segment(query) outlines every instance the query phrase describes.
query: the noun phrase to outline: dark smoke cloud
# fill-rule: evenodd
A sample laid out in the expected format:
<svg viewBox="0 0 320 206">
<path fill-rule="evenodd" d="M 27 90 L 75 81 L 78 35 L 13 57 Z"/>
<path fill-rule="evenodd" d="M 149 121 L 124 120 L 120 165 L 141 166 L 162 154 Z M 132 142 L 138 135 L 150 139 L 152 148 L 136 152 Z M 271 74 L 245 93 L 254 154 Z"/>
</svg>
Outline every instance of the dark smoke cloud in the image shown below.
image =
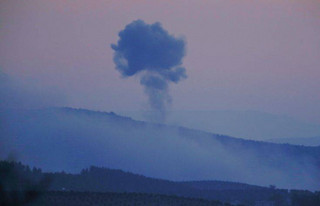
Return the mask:
<svg viewBox="0 0 320 206">
<path fill-rule="evenodd" d="M 171 98 L 168 93 L 168 85 L 170 82 L 177 83 L 181 80 L 187 77 L 185 68 L 181 67 L 183 57 L 185 56 L 185 41 L 181 38 L 176 38 L 163 29 L 160 23 L 155 23 L 150 25 L 141 20 L 136 20 L 126 26 L 125 29 L 119 32 L 120 38 L 116 45 L 114 44 L 110 45 L 115 52 L 114 57 L 114 61 L 116 65 L 116 69 L 120 71 L 123 76 L 127 77 L 136 75 L 140 75 L 140 84 L 145 87 L 145 92 L 148 96 L 151 108 L 158 112 L 160 121 L 164 119 L 166 105 L 171 102 Z"/>
</svg>

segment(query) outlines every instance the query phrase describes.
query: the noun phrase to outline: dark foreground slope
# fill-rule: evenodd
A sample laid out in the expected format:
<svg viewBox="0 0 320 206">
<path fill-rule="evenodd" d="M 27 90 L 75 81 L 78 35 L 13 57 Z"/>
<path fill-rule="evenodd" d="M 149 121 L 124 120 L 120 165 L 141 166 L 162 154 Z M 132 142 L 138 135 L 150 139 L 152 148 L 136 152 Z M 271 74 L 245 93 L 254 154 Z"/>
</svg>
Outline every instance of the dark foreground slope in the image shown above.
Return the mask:
<svg viewBox="0 0 320 206">
<path fill-rule="evenodd" d="M 2 146 L 4 145 L 2 152 L 13 152 L 20 160 L 33 166 L 39 166 L 47 171 L 55 171 L 78 172 L 83 168 L 94 165 L 112 168 L 117 168 L 148 176 L 178 181 L 215 179 L 261 185 L 275 185 L 279 187 L 316 190 L 320 189 L 320 175 L 319 170 L 320 166 L 320 147 L 307 147 L 251 141 L 203 132 L 180 127 L 173 127 L 160 124 L 153 124 L 134 120 L 111 113 L 97 112 L 86 110 L 65 108 L 63 109 L 55 109 L 20 111 L 16 111 L 9 114 L 2 114 L 2 117 L 6 117 L 5 126 L 0 128 Z"/>
<path fill-rule="evenodd" d="M 50 187 L 51 190 L 90 191 L 97 192 L 125 192 L 146 193 L 172 195 L 176 195 L 184 197 L 201 198 L 214 200 L 218 200 L 226 202 L 233 202 L 238 201 L 247 203 L 264 200 L 269 200 L 276 194 L 283 196 L 284 199 L 287 194 L 288 190 L 282 190 L 237 183 L 217 181 L 206 181 L 202 182 L 203 188 L 198 187 L 194 182 L 176 182 L 160 179 L 151 178 L 131 173 L 103 168 L 91 167 L 88 169 L 84 170 L 79 174 L 51 173 L 46 175 L 52 180 Z"/>
<path fill-rule="evenodd" d="M 180 205 L 187 206 L 227 206 L 232 204 L 225 204 L 219 201 L 208 200 L 192 198 L 187 198 L 175 196 L 159 195 L 155 194 L 123 193 L 109 193 L 111 192 L 103 193 L 81 192 L 46 192 L 38 199 L 31 206 L 44 206 L 42 205 L 51 206 L 107 206 L 148 206 L 176 206 Z"/>
<path fill-rule="evenodd" d="M 39 191 L 35 193 L 29 192 L 25 194 L 37 194 L 36 198 L 33 196 L 32 202 L 40 197 L 39 204 L 46 205 L 72 205 L 82 201 L 84 205 L 116 204 L 133 205 L 129 202 L 133 202 L 143 205 L 147 203 L 150 205 L 157 204 L 161 205 L 166 204 L 181 205 L 221 205 L 221 202 L 225 202 L 248 205 L 254 205 L 261 202 L 284 206 L 292 205 L 292 201 L 309 201 L 313 204 L 304 204 L 307 205 L 314 205 L 314 203 L 320 203 L 319 193 L 314 193 L 307 191 L 294 191 L 282 190 L 272 187 L 268 188 L 239 183 L 215 181 L 187 182 L 174 182 L 166 180 L 156 179 L 117 170 L 112 170 L 104 168 L 92 167 L 85 169 L 79 174 L 67 174 L 63 172 L 55 173 L 43 173 L 40 169 L 28 167 L 18 163 L 2 161 L 0 164 L 0 200 L 11 199 L 14 195 L 13 191 L 21 191 L 17 197 L 22 197 L 21 192 L 28 190 Z M 12 191 L 6 194 L 2 191 Z M 205 201 L 200 199 L 213 200 L 211 201 Z"/>
</svg>

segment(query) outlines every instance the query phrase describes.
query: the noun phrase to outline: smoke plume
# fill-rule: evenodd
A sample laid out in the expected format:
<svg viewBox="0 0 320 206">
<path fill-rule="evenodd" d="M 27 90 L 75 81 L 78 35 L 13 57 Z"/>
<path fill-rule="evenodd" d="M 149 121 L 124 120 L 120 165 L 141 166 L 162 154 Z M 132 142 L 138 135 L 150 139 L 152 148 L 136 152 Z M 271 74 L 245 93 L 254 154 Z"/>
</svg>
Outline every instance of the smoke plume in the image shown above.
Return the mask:
<svg viewBox="0 0 320 206">
<path fill-rule="evenodd" d="M 171 98 L 168 92 L 169 82 L 177 83 L 181 80 L 187 77 L 185 68 L 181 66 L 183 57 L 185 56 L 185 41 L 181 38 L 177 38 L 170 34 L 164 29 L 162 27 L 160 23 L 148 24 L 141 20 L 136 20 L 126 26 L 125 29 L 119 32 L 119 36 L 120 38 L 116 44 L 112 44 L 111 47 L 115 52 L 113 61 L 116 65 L 116 69 L 121 72 L 123 77 L 128 77 L 138 75 L 140 78 L 140 83 L 144 88 L 149 99 L 149 103 L 152 109 L 157 112 L 158 118 L 159 121 L 163 121 L 165 116 L 166 106 L 171 102 Z"/>
</svg>

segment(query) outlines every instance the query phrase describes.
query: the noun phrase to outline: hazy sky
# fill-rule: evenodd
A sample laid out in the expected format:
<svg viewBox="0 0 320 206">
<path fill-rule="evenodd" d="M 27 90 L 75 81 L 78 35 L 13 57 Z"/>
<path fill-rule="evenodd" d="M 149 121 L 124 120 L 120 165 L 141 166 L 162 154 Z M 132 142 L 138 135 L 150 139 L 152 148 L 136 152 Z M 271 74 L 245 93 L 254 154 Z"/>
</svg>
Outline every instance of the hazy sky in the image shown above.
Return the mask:
<svg viewBox="0 0 320 206">
<path fill-rule="evenodd" d="M 70 106 L 104 110 L 138 110 L 146 108 L 147 100 L 137 78 L 122 78 L 112 62 L 113 52 L 109 45 L 118 41 L 118 32 L 133 20 L 141 19 L 148 23 L 161 22 L 164 28 L 174 35 L 185 37 L 187 42 L 187 54 L 184 60 L 184 65 L 187 70 L 188 78 L 180 83 L 170 87 L 173 100 L 171 110 L 255 110 L 288 115 L 315 122 L 320 124 L 320 0 L 163 0 L 4 0 L 0 0 L 0 68 L 13 77 L 18 78 L 39 88 L 57 91 L 67 99 L 66 105 Z"/>
</svg>

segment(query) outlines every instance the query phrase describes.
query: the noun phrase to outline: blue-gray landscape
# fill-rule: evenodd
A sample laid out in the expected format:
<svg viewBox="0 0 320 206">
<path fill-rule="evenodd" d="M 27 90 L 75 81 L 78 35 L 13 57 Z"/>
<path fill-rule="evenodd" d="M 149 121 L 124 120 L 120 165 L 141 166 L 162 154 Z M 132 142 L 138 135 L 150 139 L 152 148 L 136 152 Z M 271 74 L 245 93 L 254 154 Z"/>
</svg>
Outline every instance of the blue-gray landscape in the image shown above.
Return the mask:
<svg viewBox="0 0 320 206">
<path fill-rule="evenodd" d="M 0 0 L 0 206 L 320 206 L 320 41 L 320 0 L 193 0 L 15 0 Z"/>
</svg>

